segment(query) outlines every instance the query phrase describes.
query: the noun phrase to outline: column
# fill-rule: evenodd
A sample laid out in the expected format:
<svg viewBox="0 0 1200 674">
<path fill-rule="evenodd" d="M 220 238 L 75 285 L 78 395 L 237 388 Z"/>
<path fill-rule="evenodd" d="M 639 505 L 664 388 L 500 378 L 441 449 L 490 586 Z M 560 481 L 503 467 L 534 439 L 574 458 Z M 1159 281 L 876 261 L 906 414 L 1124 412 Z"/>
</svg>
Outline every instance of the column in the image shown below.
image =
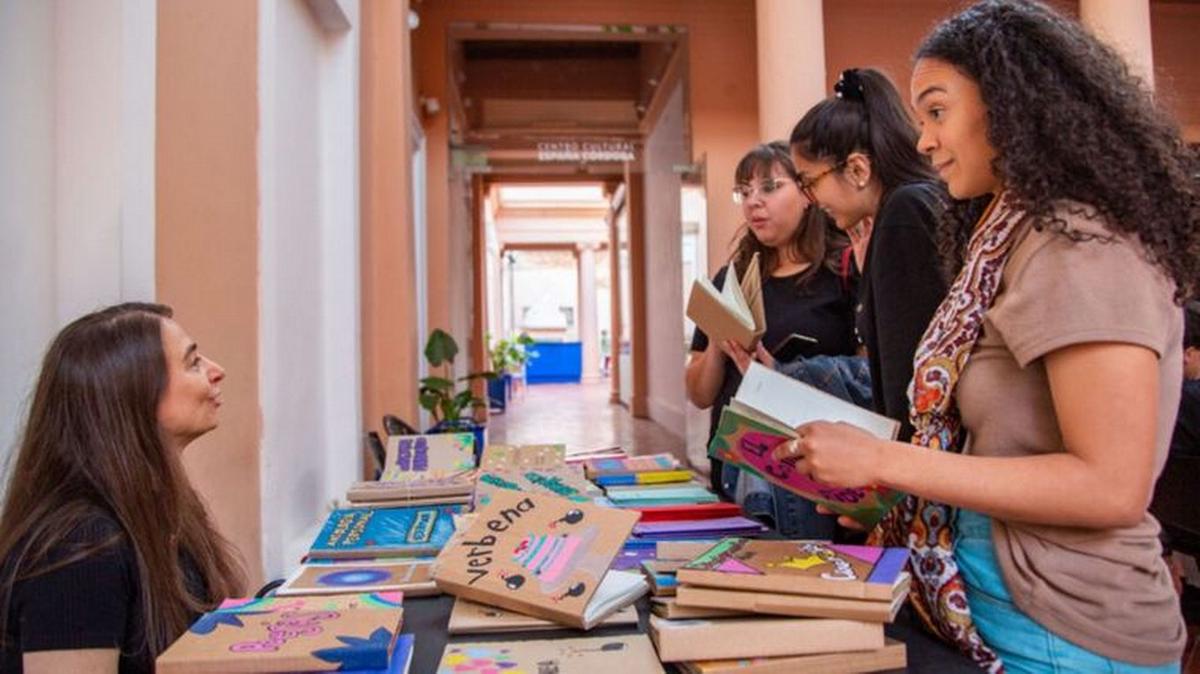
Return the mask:
<svg viewBox="0 0 1200 674">
<path fill-rule="evenodd" d="M 822 0 L 757 0 L 756 5 L 759 114 L 759 133 L 763 141 L 787 139 L 794 125 L 806 110 L 826 96 L 824 41 Z"/>
<path fill-rule="evenodd" d="M 1114 48 L 1125 57 L 1133 73 L 1143 78 L 1149 88 L 1154 88 L 1153 61 L 1149 0 L 1080 0 L 1080 20 L 1086 27 Z"/>
<path fill-rule="evenodd" d="M 578 306 L 579 310 L 578 325 L 579 336 L 582 344 L 582 378 L 584 382 L 596 381 L 600 378 L 599 359 L 599 341 L 596 290 L 596 270 L 595 255 L 598 245 L 594 243 L 585 243 L 577 245 Z"/>
</svg>

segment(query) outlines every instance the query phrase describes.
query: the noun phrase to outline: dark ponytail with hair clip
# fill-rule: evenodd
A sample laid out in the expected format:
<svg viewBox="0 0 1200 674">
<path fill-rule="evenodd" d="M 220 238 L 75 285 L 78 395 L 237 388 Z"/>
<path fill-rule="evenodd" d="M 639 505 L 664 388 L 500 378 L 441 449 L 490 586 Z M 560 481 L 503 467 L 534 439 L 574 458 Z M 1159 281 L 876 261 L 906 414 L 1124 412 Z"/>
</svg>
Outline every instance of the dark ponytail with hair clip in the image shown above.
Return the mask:
<svg viewBox="0 0 1200 674">
<path fill-rule="evenodd" d="M 936 180 L 936 176 L 927 160 L 916 149 L 918 134 L 894 85 L 881 71 L 871 68 L 844 70 L 834 88 L 834 95 L 813 106 L 794 127 L 790 139 L 791 149 L 812 162 L 827 159 L 841 166 L 854 151 L 866 154 L 870 159 L 873 173 L 882 182 L 884 197 L 898 186 L 911 182 Z"/>
</svg>

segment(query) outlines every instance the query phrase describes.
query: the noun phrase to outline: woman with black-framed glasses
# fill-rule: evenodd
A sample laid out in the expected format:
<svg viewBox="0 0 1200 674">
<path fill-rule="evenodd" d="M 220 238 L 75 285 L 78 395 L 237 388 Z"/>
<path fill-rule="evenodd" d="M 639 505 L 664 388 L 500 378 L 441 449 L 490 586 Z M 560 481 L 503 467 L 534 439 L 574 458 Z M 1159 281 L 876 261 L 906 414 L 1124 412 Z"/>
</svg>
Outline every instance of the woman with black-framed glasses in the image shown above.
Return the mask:
<svg viewBox="0 0 1200 674">
<path fill-rule="evenodd" d="M 781 141 L 758 146 L 744 156 L 735 170 L 733 200 L 741 206 L 744 220 L 731 260 L 738 270 L 745 270 L 754 254 L 759 253 L 766 331 L 760 343 L 772 351 L 794 333 L 811 339 L 799 356 L 846 355 L 854 353 L 853 312 L 855 285 L 848 273 L 848 240 L 833 228 L 824 214 L 812 208 L 800 191 L 787 145 Z M 694 334 L 685 377 L 688 399 L 698 407 L 711 409 L 710 441 L 722 408 L 730 401 L 742 378 L 737 364 L 753 357 L 735 343 L 715 343 L 698 327 Z M 783 506 L 765 502 L 757 512 L 755 503 L 742 503 L 748 512 L 771 518 L 773 524 L 789 535 L 830 536 L 834 525 L 832 517 L 819 520 L 823 529 L 800 530 L 816 517 L 810 505 L 787 503 Z M 737 500 L 738 472 L 714 461 L 712 467 L 712 487 L 728 499 Z M 727 279 L 727 265 L 712 278 L 719 289 Z"/>
<path fill-rule="evenodd" d="M 810 109 L 795 126 L 790 141 L 801 193 L 833 219 L 838 229 L 849 233 L 862 277 L 856 311 L 856 330 L 867 352 L 871 376 L 874 409 L 902 423 L 901 440 L 911 436 L 907 391 L 915 348 L 946 291 L 934 237 L 937 219 L 944 206 L 946 196 L 927 159 L 915 150 L 917 133 L 893 84 L 878 70 L 866 68 L 845 70 L 835 88 L 835 94 Z"/>
</svg>

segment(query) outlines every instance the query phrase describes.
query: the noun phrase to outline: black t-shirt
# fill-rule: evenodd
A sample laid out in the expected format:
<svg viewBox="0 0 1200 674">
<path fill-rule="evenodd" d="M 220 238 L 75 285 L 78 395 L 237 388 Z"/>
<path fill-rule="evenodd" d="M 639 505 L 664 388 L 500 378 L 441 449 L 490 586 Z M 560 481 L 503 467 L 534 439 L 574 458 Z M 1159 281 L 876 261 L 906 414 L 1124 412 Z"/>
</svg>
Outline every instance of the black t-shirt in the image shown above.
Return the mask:
<svg viewBox="0 0 1200 674">
<path fill-rule="evenodd" d="M 900 186 L 889 194 L 876 215 L 860 284 L 856 323 L 858 334 L 866 348 L 871 377 L 873 406 L 877 412 L 901 422 L 900 440 L 908 440 L 914 431 L 909 421 L 908 387 L 912 378 L 914 353 L 933 315 L 946 293 L 935 237 L 936 222 L 944 206 L 942 189 L 934 183 L 919 182 Z"/>
<path fill-rule="evenodd" d="M 57 561 L 118 535 L 115 542 L 92 555 L 44 574 L 18 581 L 14 586 L 9 600 L 4 643 L 0 648 L 0 672 L 18 674 L 23 671 L 22 653 L 38 651 L 119 648 L 119 673 L 124 674 L 150 673 L 154 671 L 154 658 L 145 648 L 143 637 L 144 618 L 140 602 L 141 585 L 132 548 L 114 518 L 107 514 L 97 513 L 75 528 L 50 555 L 50 561 Z M 196 596 L 204 596 L 204 585 L 196 566 L 185 556 L 181 562 L 189 590 Z M 5 572 L 11 561 L 5 560 Z"/>
<path fill-rule="evenodd" d="M 797 284 L 797 275 L 765 278 L 763 282 L 763 304 L 766 327 L 761 343 L 770 351 L 794 332 L 818 340 L 803 356 L 853 354 L 855 350 L 853 315 L 855 283 L 851 277 L 845 279 L 823 266 L 801 285 Z M 716 430 L 721 411 L 735 394 L 742 378 L 736 366 L 730 359 L 726 359 L 722 386 L 710 412 L 709 442 Z M 707 335 L 697 326 L 691 345 L 691 351 L 704 351 L 710 345 Z M 723 288 L 728 265 L 714 275 L 713 284 L 719 289 Z M 714 484 L 719 484 L 719 464 L 713 461 Z"/>
<path fill-rule="evenodd" d="M 1170 455 L 1175 456 L 1200 456 L 1200 380 L 1189 380 L 1184 382 L 1177 419 L 1170 446 Z"/>
</svg>

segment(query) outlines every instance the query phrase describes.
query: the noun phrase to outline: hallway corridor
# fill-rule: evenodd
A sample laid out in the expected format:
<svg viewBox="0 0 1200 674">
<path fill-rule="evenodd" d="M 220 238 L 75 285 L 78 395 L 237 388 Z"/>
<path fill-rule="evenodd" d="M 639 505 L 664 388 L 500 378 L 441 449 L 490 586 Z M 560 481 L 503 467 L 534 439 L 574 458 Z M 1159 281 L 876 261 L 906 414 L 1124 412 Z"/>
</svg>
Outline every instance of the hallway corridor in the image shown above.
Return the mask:
<svg viewBox="0 0 1200 674">
<path fill-rule="evenodd" d="M 488 442 L 510 444 L 565 443 L 568 453 L 619 445 L 634 455 L 670 452 L 685 460 L 684 440 L 653 421 L 633 418 L 625 407 L 608 402 L 612 385 L 606 381 L 580 384 L 542 384 L 523 387 L 504 413 L 490 415 L 488 426 Z"/>
</svg>

